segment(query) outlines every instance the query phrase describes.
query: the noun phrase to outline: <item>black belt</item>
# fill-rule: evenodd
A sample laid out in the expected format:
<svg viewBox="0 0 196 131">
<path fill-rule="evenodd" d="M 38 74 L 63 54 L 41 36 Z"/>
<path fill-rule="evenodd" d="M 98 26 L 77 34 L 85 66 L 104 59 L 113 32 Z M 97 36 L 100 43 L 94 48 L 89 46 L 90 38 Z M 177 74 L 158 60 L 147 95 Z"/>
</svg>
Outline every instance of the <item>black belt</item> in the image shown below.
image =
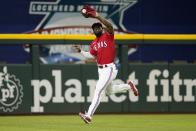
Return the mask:
<svg viewBox="0 0 196 131">
<path fill-rule="evenodd" d="M 109 67 L 106 65 L 102 65 L 101 67 L 101 65 L 97 67 L 102 68 Z"/>
</svg>

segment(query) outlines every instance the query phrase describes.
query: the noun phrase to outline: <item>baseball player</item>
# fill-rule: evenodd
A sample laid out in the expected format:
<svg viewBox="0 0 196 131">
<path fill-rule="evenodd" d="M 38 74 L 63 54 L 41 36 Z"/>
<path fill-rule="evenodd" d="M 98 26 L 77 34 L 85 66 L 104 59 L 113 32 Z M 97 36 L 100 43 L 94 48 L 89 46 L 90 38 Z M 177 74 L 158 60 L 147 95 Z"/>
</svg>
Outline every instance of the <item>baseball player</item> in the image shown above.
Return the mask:
<svg viewBox="0 0 196 131">
<path fill-rule="evenodd" d="M 122 84 L 116 85 L 112 84 L 112 82 L 116 77 L 118 71 L 114 63 L 115 55 L 115 54 L 114 31 L 111 23 L 101 16 L 92 8 L 88 6 L 84 6 L 85 11 L 81 13 L 87 18 L 94 18 L 98 20 L 100 22 L 95 23 L 92 25 L 92 29 L 96 37 L 97 38 L 91 42 L 89 52 L 88 52 L 81 50 L 80 46 L 75 45 L 74 48 L 77 52 L 79 52 L 85 57 L 90 59 L 95 58 L 97 63 L 98 69 L 99 78 L 97 82 L 95 90 L 93 99 L 90 106 L 88 110 L 88 112 L 84 113 L 80 112 L 79 115 L 84 121 L 84 122 L 88 124 L 92 122 L 92 117 L 101 101 L 101 95 L 104 90 L 105 90 L 106 94 L 109 95 L 116 93 L 127 92 L 125 91 L 130 90 L 134 93 L 135 97 L 139 95 L 138 91 L 134 84 L 130 81 L 126 84 Z M 101 26 L 103 24 L 105 27 Z"/>
</svg>

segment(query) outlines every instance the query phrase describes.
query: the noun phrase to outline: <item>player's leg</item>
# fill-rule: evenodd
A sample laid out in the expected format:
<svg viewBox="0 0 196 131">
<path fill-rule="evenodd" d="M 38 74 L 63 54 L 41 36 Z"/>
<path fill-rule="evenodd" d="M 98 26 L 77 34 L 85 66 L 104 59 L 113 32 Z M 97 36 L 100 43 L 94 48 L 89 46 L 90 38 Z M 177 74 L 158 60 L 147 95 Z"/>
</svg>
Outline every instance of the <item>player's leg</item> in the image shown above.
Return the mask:
<svg viewBox="0 0 196 131">
<path fill-rule="evenodd" d="M 113 76 L 112 74 L 112 79 L 111 83 L 107 86 L 106 90 L 106 94 L 108 95 L 112 95 L 112 94 L 125 92 L 130 89 L 129 85 L 127 84 L 114 84 L 113 82 L 114 78 L 115 80 L 118 72 L 118 71 L 114 66 Z"/>
<path fill-rule="evenodd" d="M 130 90 L 135 94 L 133 95 L 137 96 L 139 95 L 138 91 L 136 87 L 132 81 L 128 81 L 128 83 L 126 84 L 114 84 L 113 81 L 108 85 L 108 87 L 106 89 L 106 93 L 107 95 L 111 95 L 117 93 L 124 93 L 129 90 Z M 118 72 L 118 70 L 114 70 L 113 77 L 112 75 L 112 80 L 114 80 L 115 79 Z"/>
<path fill-rule="evenodd" d="M 130 88 L 131 87 L 127 84 L 114 84 L 112 81 L 108 87 L 107 86 L 106 93 L 107 95 L 111 95 L 117 93 L 123 93 L 127 92 Z"/>
<path fill-rule="evenodd" d="M 100 103 L 102 96 L 102 94 L 105 89 L 112 80 L 113 68 L 104 68 L 106 69 L 101 69 L 99 72 L 99 79 L 96 85 L 96 89 L 95 90 L 93 99 L 91 104 L 86 115 L 89 117 L 92 117 L 97 108 Z"/>
<path fill-rule="evenodd" d="M 124 93 L 129 90 L 131 90 L 134 94 L 136 96 L 140 95 L 139 94 L 139 93 L 136 87 L 133 83 L 134 82 L 128 81 L 128 83 L 126 84 L 113 84 L 113 82 L 111 82 L 111 84 L 107 87 L 106 92 L 107 95 L 111 95 L 117 93 Z"/>
</svg>

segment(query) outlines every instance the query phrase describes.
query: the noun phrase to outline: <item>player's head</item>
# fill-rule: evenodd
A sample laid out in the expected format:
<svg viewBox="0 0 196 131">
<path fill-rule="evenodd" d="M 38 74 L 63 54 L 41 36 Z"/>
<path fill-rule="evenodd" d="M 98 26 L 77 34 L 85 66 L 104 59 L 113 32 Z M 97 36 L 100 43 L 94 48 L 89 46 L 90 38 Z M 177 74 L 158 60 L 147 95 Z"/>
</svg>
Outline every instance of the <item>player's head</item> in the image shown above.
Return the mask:
<svg viewBox="0 0 196 131">
<path fill-rule="evenodd" d="M 96 36 L 96 37 L 100 37 L 102 35 L 103 29 L 102 24 L 98 22 L 99 23 L 94 23 L 92 26 L 93 31 Z"/>
</svg>

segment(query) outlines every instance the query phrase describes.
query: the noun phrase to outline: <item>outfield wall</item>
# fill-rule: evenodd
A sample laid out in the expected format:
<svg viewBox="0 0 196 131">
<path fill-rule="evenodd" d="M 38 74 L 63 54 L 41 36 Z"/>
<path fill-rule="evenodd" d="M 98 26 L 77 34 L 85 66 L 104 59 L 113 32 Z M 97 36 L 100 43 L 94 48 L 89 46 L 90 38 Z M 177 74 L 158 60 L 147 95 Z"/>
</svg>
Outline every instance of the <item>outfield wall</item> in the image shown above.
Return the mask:
<svg viewBox="0 0 196 131">
<path fill-rule="evenodd" d="M 96 81 L 98 79 L 97 74 L 97 68 L 95 64 L 83 65 L 74 65 L 70 64 L 64 65 L 40 65 L 38 72 L 33 71 L 32 65 L 25 64 L 27 65 L 0 65 L 0 114 L 26 114 L 39 113 L 43 114 L 54 113 L 76 113 L 87 109 L 93 96 L 93 91 L 95 87 Z M 131 92 L 122 94 L 113 95 L 109 97 L 104 95 L 102 102 L 97 110 L 98 113 L 121 113 L 162 112 L 166 113 L 175 112 L 196 112 L 196 64 L 181 64 L 155 63 L 147 64 L 135 63 L 127 65 L 127 71 L 119 70 L 118 78 L 114 81 L 117 83 L 121 83 L 125 80 L 130 79 L 134 81 L 138 88 L 140 93 L 139 97 L 134 96 Z"/>
</svg>

